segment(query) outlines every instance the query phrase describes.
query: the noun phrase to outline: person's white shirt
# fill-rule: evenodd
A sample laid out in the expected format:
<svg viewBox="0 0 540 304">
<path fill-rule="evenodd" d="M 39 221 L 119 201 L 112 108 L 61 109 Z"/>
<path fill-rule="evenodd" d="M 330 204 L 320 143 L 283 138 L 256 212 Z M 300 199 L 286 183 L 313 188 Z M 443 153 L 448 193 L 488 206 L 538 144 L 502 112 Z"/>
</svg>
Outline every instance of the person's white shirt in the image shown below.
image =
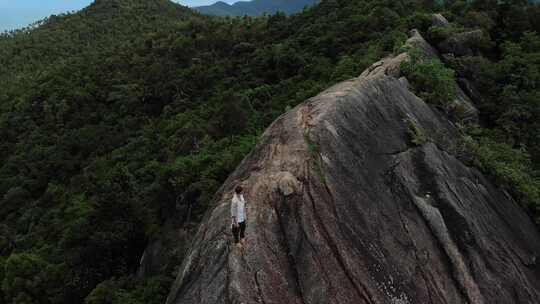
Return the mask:
<svg viewBox="0 0 540 304">
<path fill-rule="evenodd" d="M 242 194 L 239 195 L 235 193 L 232 199 L 231 204 L 231 217 L 236 217 L 238 223 L 244 222 L 246 218 L 246 211 L 245 204 L 246 206 L 245 200 Z"/>
</svg>

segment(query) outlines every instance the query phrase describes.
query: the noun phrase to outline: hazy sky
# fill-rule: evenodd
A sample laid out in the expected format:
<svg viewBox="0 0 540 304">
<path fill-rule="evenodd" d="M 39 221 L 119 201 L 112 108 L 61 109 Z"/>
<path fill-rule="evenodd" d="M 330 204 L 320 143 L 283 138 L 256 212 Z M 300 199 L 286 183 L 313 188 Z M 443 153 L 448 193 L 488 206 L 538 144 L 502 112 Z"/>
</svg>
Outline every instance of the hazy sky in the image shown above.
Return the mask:
<svg viewBox="0 0 540 304">
<path fill-rule="evenodd" d="M 90 4 L 93 0 L 0 0 L 0 32 L 6 30 L 19 28 L 41 19 L 50 15 L 73 10 L 78 10 Z M 194 6 L 212 4 L 218 0 L 175 0 L 175 1 L 188 6 Z M 223 0 L 226 2 L 231 3 L 236 2 L 235 0 Z"/>
</svg>

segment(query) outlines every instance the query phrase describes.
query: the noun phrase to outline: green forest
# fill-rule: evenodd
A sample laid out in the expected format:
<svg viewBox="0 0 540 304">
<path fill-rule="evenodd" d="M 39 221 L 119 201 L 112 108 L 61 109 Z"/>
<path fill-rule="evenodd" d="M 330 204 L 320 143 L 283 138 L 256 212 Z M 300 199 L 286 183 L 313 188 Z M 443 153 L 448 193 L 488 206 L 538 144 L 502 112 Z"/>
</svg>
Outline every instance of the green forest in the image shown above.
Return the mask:
<svg viewBox="0 0 540 304">
<path fill-rule="evenodd" d="M 459 157 L 479 168 L 504 187 L 538 220 L 540 211 L 540 6 L 525 0 L 432 1 L 428 0 L 327 0 L 290 17 L 280 13 L 258 17 L 209 17 L 166 0 L 98 0 L 80 12 L 49 17 L 28 28 L 0 34 L 0 235 L 0 302 L 10 304 L 84 303 L 89 304 L 163 303 L 182 257 L 181 251 L 160 275 L 137 277 L 138 264 L 150 239 L 160 232 L 160 228 L 173 213 L 187 231 L 195 230 L 216 191 L 254 145 L 266 127 L 282 113 L 340 81 L 355 77 L 377 60 L 401 50 L 410 30 L 417 28 L 432 43 L 438 43 L 453 34 L 480 28 L 484 36 L 471 47 L 475 54 L 454 58 L 446 66 L 436 62 L 412 62 L 405 70 L 419 94 L 436 106 L 454 94 L 451 85 L 459 74 L 472 82 L 481 94 L 476 101 L 481 116 L 479 125 L 463 125 L 463 143 L 454 149 Z M 453 23 L 451 28 L 431 26 L 431 14 L 438 11 Z"/>
</svg>

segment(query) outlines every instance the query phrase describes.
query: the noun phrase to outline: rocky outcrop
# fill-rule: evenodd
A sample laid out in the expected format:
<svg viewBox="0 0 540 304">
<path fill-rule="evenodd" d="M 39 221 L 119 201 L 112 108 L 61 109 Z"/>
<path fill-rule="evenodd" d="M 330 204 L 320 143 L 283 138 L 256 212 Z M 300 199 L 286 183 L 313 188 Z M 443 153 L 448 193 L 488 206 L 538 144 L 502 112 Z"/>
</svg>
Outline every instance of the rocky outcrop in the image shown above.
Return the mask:
<svg viewBox="0 0 540 304">
<path fill-rule="evenodd" d="M 450 26 L 450 24 L 448 20 L 441 14 L 437 13 L 438 14 L 433 14 L 431 20 L 433 26 L 445 27 Z"/>
<path fill-rule="evenodd" d="M 446 110 L 448 112 L 459 113 L 460 119 L 467 122 L 477 122 L 479 114 L 477 109 L 474 105 L 469 96 L 478 97 L 476 90 L 473 85 L 469 83 L 466 79 L 459 77 L 456 86 L 457 90 L 456 97 Z M 394 57 L 386 58 L 376 63 L 366 70 L 361 76 L 365 76 L 369 74 L 377 73 L 381 73 L 398 78 L 400 75 L 400 66 L 402 61 L 410 59 L 408 53 L 402 53 Z M 432 47 L 422 36 L 417 30 L 411 30 L 411 36 L 405 44 L 405 49 L 412 48 L 418 50 L 425 59 L 433 59 L 440 60 L 441 56 L 438 50 Z"/>
<path fill-rule="evenodd" d="M 477 45 L 481 43 L 484 38 L 483 30 L 474 30 L 453 35 L 444 41 L 439 44 L 438 47 L 443 53 L 451 53 L 457 56 L 469 56 L 473 55 Z"/>
<path fill-rule="evenodd" d="M 357 78 L 338 84 L 280 117 L 265 132 L 256 148 L 249 154 L 216 195 L 214 207 L 206 214 L 167 300 L 167 304 L 263 303 L 267 304 L 366 303 L 388 304 L 423 303 L 465 303 L 486 304 L 537 303 L 540 293 L 540 270 L 536 260 L 540 250 L 540 236 L 532 222 L 510 196 L 491 182 L 476 169 L 468 167 L 433 142 L 418 147 L 410 144 L 409 129 L 412 123 L 431 137 L 445 137 L 451 146 L 458 138 L 456 128 L 443 114 L 413 94 L 406 80 L 399 77 L 399 62 L 408 55 L 403 54 L 377 63 Z M 232 192 L 238 183 L 244 186 L 249 204 L 247 224 L 248 243 L 243 250 L 231 244 L 229 211 Z"/>
<path fill-rule="evenodd" d="M 438 44 L 437 47 L 443 54 L 451 54 L 457 56 L 470 56 L 474 54 L 476 49 L 485 39 L 484 34 L 482 30 L 473 30 L 471 31 L 455 33 L 443 41 Z M 449 28 L 453 25 L 442 15 L 440 14 L 434 14 L 431 18 L 432 26 L 437 27 L 442 27 Z"/>
</svg>

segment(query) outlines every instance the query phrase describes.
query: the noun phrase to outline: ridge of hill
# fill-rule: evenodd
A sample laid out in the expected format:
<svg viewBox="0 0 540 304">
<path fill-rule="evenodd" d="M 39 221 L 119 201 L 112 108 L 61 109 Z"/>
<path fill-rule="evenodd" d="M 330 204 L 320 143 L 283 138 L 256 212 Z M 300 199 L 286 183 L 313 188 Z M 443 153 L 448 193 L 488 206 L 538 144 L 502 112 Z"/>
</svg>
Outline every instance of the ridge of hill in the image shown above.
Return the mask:
<svg viewBox="0 0 540 304">
<path fill-rule="evenodd" d="M 258 16 L 264 14 L 273 14 L 277 12 L 283 12 L 286 14 L 292 14 L 301 11 L 303 8 L 317 4 L 321 0 L 254 0 L 250 1 L 240 1 L 233 4 L 229 4 L 223 1 L 219 1 L 211 5 L 195 7 L 194 9 L 203 14 L 222 16 Z"/>
<path fill-rule="evenodd" d="M 540 251 L 540 234 L 532 221 L 514 201 L 476 169 L 468 167 L 447 148 L 460 141 L 460 133 L 446 115 L 413 93 L 415 82 L 407 79 L 401 66 L 415 56 L 408 52 L 419 52 L 427 60 L 439 60 L 438 53 L 417 31 L 413 31 L 404 51 L 375 63 L 358 77 L 337 84 L 282 115 L 265 131 L 259 143 L 223 185 L 202 222 L 171 290 L 167 304 L 279 303 L 288 304 L 313 303 L 476 303 L 533 303 L 540 294 L 540 270 L 535 261 Z M 232 244 L 230 202 L 236 185 L 241 185 L 249 208 L 246 216 L 247 238 L 242 248 Z M 474 107 L 466 94 L 458 94 L 451 107 Z M 411 134 L 413 129 L 433 137 L 425 142 L 417 142 Z M 445 144 L 434 138 L 437 133 L 445 134 Z"/>
</svg>

